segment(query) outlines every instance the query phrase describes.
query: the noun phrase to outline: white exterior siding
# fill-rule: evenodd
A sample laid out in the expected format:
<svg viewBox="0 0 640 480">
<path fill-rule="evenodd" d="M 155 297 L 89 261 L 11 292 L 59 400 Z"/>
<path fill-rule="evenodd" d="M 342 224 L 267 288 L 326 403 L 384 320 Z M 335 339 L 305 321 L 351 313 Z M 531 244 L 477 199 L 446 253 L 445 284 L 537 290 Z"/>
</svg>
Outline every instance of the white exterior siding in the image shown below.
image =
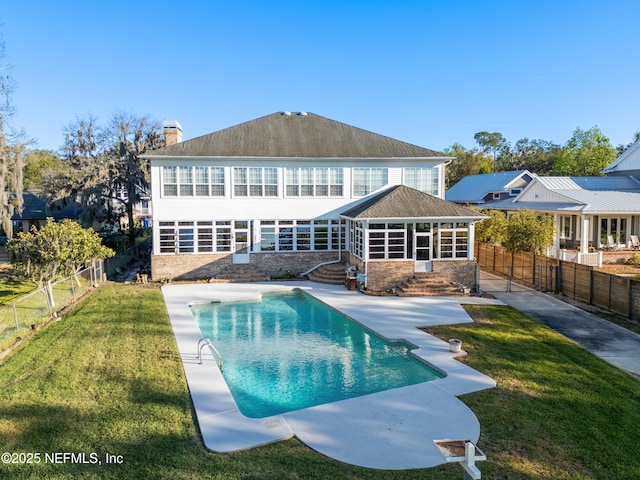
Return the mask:
<svg viewBox="0 0 640 480">
<path fill-rule="evenodd" d="M 573 199 L 550 190 L 539 183 L 534 179 L 520 195 L 517 199 L 518 202 L 528 202 L 551 203 L 578 203 Z"/>
<path fill-rule="evenodd" d="M 155 221 L 172 220 L 188 220 L 230 219 L 329 218 L 337 216 L 337 210 L 363 198 L 353 194 L 352 167 L 343 167 L 343 196 L 286 197 L 286 166 L 321 167 L 332 167 L 341 166 L 336 162 L 317 162 L 312 164 L 307 160 L 296 163 L 286 162 L 244 161 L 232 166 L 228 162 L 199 160 L 194 159 L 188 163 L 184 160 L 172 162 L 168 161 L 153 161 L 151 166 L 152 192 Z M 162 166 L 186 166 L 224 166 L 225 178 L 225 197 L 188 196 L 184 197 L 166 196 L 163 191 Z M 235 197 L 233 191 L 233 166 L 243 166 L 278 167 L 278 197 Z M 403 167 L 391 165 L 380 162 L 363 162 L 354 167 L 388 168 L 388 186 L 403 184 Z M 442 185 L 442 167 L 433 163 L 422 163 L 411 167 L 436 168 L 439 185 Z M 442 198 L 442 188 L 436 196 Z"/>
<path fill-rule="evenodd" d="M 375 159 L 349 159 L 349 164 L 345 165 L 345 160 L 319 159 L 293 159 L 182 158 L 174 160 L 151 160 L 151 178 L 154 219 L 153 223 L 154 253 L 160 253 L 160 222 L 190 222 L 224 220 L 247 220 L 253 222 L 252 251 L 259 250 L 261 220 L 313 220 L 336 219 L 341 211 L 361 201 L 363 197 L 354 194 L 353 175 L 354 168 L 387 168 L 387 184 L 382 187 L 402 184 L 405 180 L 405 167 L 433 169 L 434 181 L 437 185 L 437 197 L 442 198 L 444 182 L 442 163 L 431 161 L 403 160 L 402 164 L 396 159 L 383 160 Z M 188 167 L 222 167 L 224 171 L 224 196 L 179 196 L 165 194 L 163 186 L 163 167 Z M 342 196 L 287 196 L 287 169 L 300 167 L 331 168 L 342 168 Z M 235 196 L 234 191 L 234 171 L 236 167 L 276 168 L 278 181 L 277 196 Z"/>
</svg>

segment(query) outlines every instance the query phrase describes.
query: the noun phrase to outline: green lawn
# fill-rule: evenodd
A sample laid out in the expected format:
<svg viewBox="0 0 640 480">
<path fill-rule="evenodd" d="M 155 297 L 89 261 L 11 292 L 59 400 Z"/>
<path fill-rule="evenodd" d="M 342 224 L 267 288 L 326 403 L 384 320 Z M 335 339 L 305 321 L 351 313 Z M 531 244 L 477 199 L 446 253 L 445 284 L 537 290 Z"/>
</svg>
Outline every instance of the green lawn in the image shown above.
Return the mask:
<svg viewBox="0 0 640 480">
<path fill-rule="evenodd" d="M 233 454 L 216 454 L 205 451 L 200 441 L 186 383 L 159 288 L 109 284 L 96 291 L 60 322 L 53 322 L 20 347 L 0 365 L 0 453 L 40 453 L 40 464 L 0 464 L 0 478 L 95 478 L 344 479 L 461 479 L 463 470 L 456 464 L 432 469 L 394 472 L 365 469 L 339 463 L 313 452 L 295 439 Z M 636 431 L 640 421 L 640 383 L 549 330 L 508 307 L 468 307 L 478 323 L 431 330 L 444 338 L 459 337 L 470 354 L 465 362 L 497 379 L 498 388 L 461 397 L 479 417 L 483 431 L 479 443 L 489 459 L 479 465 L 486 479 L 619 479 L 640 478 L 640 462 L 636 453 Z M 45 453 L 85 453 L 87 461 L 100 460 L 103 464 L 48 463 Z M 106 454 L 121 456 L 122 463 L 105 464 Z"/>
<path fill-rule="evenodd" d="M 37 289 L 37 287 L 33 282 L 27 281 L 23 281 L 12 279 L 2 276 L 0 279 L 0 306 L 11 303 L 21 297 L 32 291 Z"/>
</svg>

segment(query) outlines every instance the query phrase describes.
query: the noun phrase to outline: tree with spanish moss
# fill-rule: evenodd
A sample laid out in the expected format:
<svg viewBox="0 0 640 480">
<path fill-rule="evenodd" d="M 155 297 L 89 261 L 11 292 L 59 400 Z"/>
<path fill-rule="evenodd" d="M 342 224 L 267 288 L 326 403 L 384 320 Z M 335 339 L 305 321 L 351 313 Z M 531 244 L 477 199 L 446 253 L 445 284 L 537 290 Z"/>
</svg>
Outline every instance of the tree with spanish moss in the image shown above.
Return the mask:
<svg viewBox="0 0 640 480">
<path fill-rule="evenodd" d="M 149 164 L 140 158 L 145 151 L 161 146 L 162 139 L 160 123 L 145 116 L 141 117 L 124 113 L 116 113 L 106 126 L 101 126 L 96 118 L 91 116 L 85 119 L 78 118 L 65 128 L 65 144 L 63 150 L 63 158 L 68 165 L 67 174 L 58 180 L 58 186 L 53 189 L 58 195 L 56 200 L 61 201 L 70 198 L 80 202 L 84 209 L 82 220 L 87 227 L 97 220 L 105 220 L 119 226 L 118 220 L 123 214 L 127 216 L 129 244 L 133 245 L 135 233 L 134 207 L 141 199 L 142 194 L 149 190 Z"/>
<path fill-rule="evenodd" d="M 0 36 L 0 87 L 0 224 L 6 236 L 11 238 L 13 234 L 12 216 L 17 212 L 21 212 L 23 205 L 23 172 L 24 162 L 23 158 L 25 147 L 24 133 L 16 130 L 13 125 L 12 120 L 15 115 L 15 110 L 11 100 L 15 85 L 10 73 L 10 66 L 3 62 L 5 55 L 5 45 L 3 40 Z"/>
</svg>

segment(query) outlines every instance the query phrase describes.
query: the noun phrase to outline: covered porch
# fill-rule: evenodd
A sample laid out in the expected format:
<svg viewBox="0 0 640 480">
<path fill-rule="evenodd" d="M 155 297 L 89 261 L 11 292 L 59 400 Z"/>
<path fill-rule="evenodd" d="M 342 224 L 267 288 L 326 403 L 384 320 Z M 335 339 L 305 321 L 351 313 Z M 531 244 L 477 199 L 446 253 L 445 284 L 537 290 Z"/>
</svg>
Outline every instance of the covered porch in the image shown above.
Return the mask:
<svg viewBox="0 0 640 480">
<path fill-rule="evenodd" d="M 605 214 L 569 214 L 554 212 L 556 230 L 553 247 L 549 249 L 549 256 L 578 263 L 595 266 L 602 266 L 603 260 L 603 252 L 636 248 L 632 241 L 634 234 L 636 237 L 640 228 L 639 216 L 635 215 Z"/>
</svg>

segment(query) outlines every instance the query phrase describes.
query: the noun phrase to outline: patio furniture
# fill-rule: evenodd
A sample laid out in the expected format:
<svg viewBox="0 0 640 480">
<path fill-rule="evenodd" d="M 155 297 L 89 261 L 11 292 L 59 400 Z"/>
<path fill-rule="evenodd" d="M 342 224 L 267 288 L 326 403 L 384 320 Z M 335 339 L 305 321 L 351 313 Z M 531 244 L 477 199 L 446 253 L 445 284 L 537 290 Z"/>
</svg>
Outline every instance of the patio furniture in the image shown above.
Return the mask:
<svg viewBox="0 0 640 480">
<path fill-rule="evenodd" d="M 635 250 L 636 250 L 640 249 L 640 240 L 637 235 L 630 235 L 631 244 L 631 248 Z"/>
<path fill-rule="evenodd" d="M 611 251 L 617 251 L 619 248 L 618 244 L 613 240 L 613 236 L 608 234 L 607 239 L 607 244 L 602 247 L 606 250 Z"/>
</svg>

